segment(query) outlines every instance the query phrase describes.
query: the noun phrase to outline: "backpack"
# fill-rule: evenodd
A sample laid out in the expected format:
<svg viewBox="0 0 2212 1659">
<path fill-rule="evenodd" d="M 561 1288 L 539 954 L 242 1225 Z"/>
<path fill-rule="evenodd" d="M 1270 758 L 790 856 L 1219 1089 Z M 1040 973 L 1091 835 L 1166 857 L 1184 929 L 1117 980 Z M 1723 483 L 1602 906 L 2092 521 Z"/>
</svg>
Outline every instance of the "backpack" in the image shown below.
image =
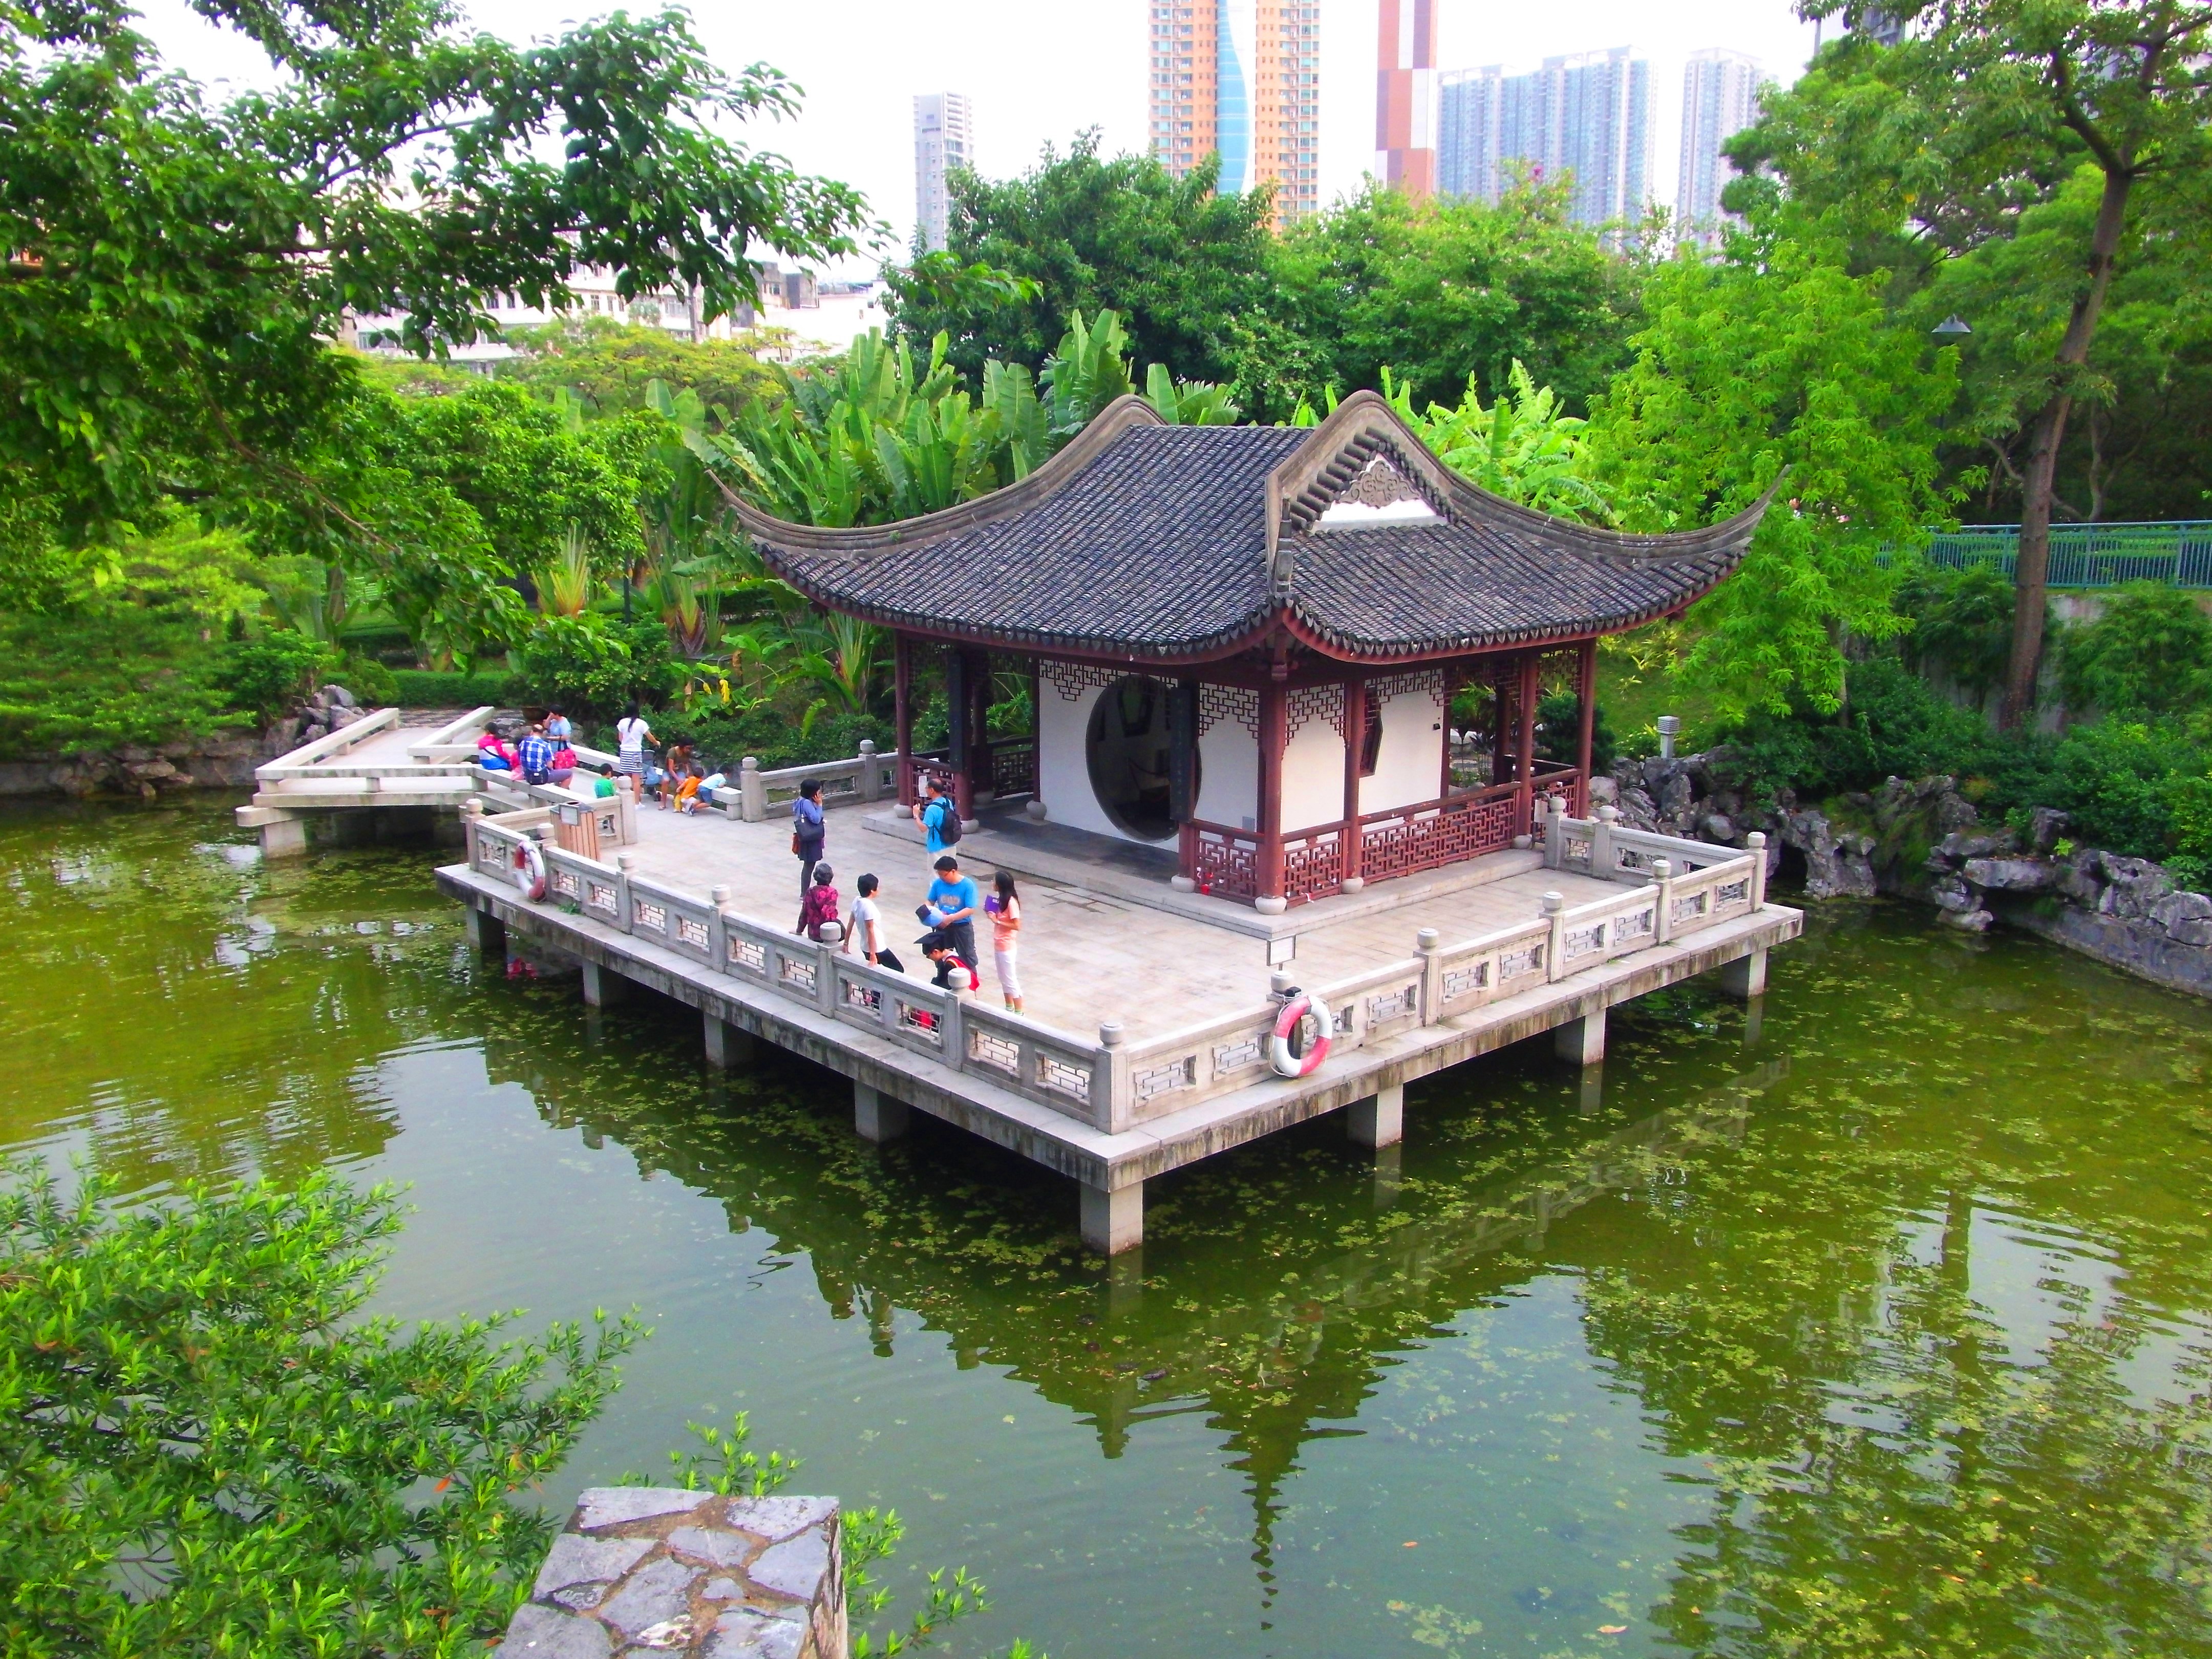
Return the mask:
<svg viewBox="0 0 2212 1659">
<path fill-rule="evenodd" d="M 942 807 L 942 812 L 936 812 L 938 837 L 941 845 L 948 848 L 956 845 L 961 838 L 963 829 L 957 803 L 949 796 L 940 796 L 933 809 Z"/>
</svg>

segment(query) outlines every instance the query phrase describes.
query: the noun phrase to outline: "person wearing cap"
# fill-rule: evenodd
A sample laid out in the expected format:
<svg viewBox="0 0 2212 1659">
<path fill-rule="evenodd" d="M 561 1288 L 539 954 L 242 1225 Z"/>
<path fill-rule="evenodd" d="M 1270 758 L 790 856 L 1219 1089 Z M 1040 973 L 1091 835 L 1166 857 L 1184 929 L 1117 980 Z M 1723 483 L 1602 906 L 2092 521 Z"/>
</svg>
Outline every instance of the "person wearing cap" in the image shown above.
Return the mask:
<svg viewBox="0 0 2212 1659">
<path fill-rule="evenodd" d="M 948 853 L 939 857 L 933 865 L 937 875 L 927 893 L 927 921 L 933 929 L 941 929 L 949 935 L 960 957 L 972 967 L 977 958 L 975 921 L 982 913 L 981 896 L 975 882 L 961 875 L 957 858 Z"/>
<path fill-rule="evenodd" d="M 972 991 L 979 981 L 975 964 L 972 960 L 961 955 L 949 932 L 943 929 L 933 929 L 915 941 L 935 969 L 932 982 L 942 988 Z M 965 970 L 965 985 L 955 986 L 951 976 L 956 969 Z"/>
</svg>

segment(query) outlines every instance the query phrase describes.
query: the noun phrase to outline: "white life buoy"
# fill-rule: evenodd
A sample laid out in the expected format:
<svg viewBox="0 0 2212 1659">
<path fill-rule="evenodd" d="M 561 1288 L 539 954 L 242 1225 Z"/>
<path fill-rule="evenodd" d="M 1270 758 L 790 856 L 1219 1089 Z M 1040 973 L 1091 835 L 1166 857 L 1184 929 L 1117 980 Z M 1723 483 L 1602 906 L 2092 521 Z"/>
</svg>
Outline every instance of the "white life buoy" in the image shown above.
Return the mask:
<svg viewBox="0 0 2212 1659">
<path fill-rule="evenodd" d="M 1293 988 L 1288 994 L 1272 1029 L 1268 1048 L 1270 1065 L 1278 1076 L 1288 1079 L 1302 1078 L 1314 1072 L 1325 1060 L 1332 1045 L 1331 1020 L 1326 1009 L 1317 1007 L 1310 997 Z M 1308 1019 L 1314 1020 L 1319 1030 L 1309 1043 L 1305 1038 Z"/>
<path fill-rule="evenodd" d="M 536 841 L 526 839 L 518 845 L 514 860 L 515 884 L 523 896 L 531 901 L 543 900 L 547 890 L 547 876 L 542 853 Z"/>
</svg>

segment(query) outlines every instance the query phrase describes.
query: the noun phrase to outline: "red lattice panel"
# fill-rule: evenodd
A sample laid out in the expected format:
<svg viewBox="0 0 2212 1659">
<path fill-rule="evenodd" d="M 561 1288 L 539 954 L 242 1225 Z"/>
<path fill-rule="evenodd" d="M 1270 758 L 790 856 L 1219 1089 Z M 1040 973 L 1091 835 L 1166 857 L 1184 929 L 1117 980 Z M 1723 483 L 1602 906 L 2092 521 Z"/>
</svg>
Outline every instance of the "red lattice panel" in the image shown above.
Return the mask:
<svg viewBox="0 0 2212 1659">
<path fill-rule="evenodd" d="M 1257 842 L 1231 836 L 1224 833 L 1201 829 L 1197 831 L 1194 874 L 1200 889 L 1226 896 L 1252 897 L 1257 895 Z"/>
<path fill-rule="evenodd" d="M 1361 847 L 1361 872 L 1370 881 L 1392 878 L 1479 856 L 1509 847 L 1516 832 L 1517 800 L 1508 794 L 1497 799 L 1455 803 L 1417 811 L 1399 820 L 1364 827 Z"/>
<path fill-rule="evenodd" d="M 1324 835 L 1287 841 L 1284 843 L 1285 895 L 1287 903 L 1294 904 L 1334 895 L 1341 890 L 1343 869 L 1341 834 L 1333 830 Z"/>
</svg>

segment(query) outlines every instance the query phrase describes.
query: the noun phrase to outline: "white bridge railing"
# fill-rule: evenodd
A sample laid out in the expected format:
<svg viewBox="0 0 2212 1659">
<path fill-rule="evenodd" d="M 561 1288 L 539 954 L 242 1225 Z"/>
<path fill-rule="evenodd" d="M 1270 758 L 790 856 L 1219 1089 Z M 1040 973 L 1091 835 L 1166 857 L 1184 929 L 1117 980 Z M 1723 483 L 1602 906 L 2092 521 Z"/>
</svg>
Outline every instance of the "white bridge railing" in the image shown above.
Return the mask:
<svg viewBox="0 0 2212 1659">
<path fill-rule="evenodd" d="M 859 956 L 737 914 L 721 886 L 703 899 L 635 875 L 633 854 L 618 852 L 611 864 L 556 845 L 556 805 L 489 816 L 474 801 L 464 812 L 471 870 L 511 886 L 523 842 L 538 841 L 548 878 L 543 904 L 582 915 L 828 1018 L 850 1024 L 1110 1133 L 1270 1078 L 1268 1039 L 1281 1004 L 1273 1000 L 1132 1046 L 1111 1021 L 1091 1041 L 870 964 Z M 1623 884 L 1626 890 L 1571 908 L 1557 892 L 1543 895 L 1538 916 L 1450 946 L 1432 929 L 1420 929 L 1414 954 L 1308 993 L 1329 1021 L 1334 1048 L 1354 1051 L 1417 1029 L 1458 1021 L 1498 1002 L 1758 910 L 1764 905 L 1765 836 L 1751 835 L 1747 852 L 1618 829 L 1604 817 L 1577 821 L 1553 811 L 1546 825 L 1547 862 Z"/>
</svg>

